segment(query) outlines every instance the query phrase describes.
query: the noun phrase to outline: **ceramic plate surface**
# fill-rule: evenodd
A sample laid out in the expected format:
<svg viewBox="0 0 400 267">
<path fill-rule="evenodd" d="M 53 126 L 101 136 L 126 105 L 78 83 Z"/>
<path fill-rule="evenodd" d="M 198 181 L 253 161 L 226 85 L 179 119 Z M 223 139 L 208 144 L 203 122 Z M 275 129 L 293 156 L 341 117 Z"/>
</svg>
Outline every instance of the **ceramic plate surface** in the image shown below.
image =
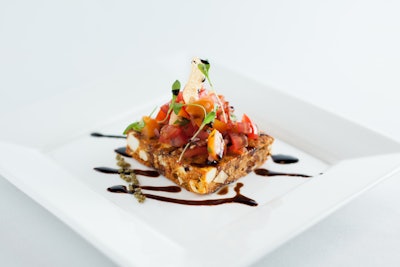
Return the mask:
<svg viewBox="0 0 400 267">
<path fill-rule="evenodd" d="M 240 193 L 258 202 L 256 207 L 233 203 L 216 206 L 190 206 L 168 203 L 149 199 L 143 204 L 139 204 L 131 195 L 110 193 L 106 189 L 111 186 L 125 183 L 116 175 L 99 173 L 92 169 L 100 166 L 115 167 L 115 149 L 125 145 L 125 139 L 91 137 L 90 132 L 100 132 L 104 134 L 120 134 L 129 123 L 138 119 L 169 100 L 170 85 L 175 79 L 186 80 L 185 76 L 177 77 L 178 69 L 166 68 L 159 63 L 140 68 L 129 76 L 109 77 L 103 80 L 33 104 L 15 113 L 2 115 L 2 130 L 0 134 L 0 173 L 120 265 L 129 266 L 247 266 L 326 216 L 357 195 L 399 170 L 400 162 L 400 145 L 374 132 L 297 99 L 264 86 L 219 66 L 213 66 L 213 77 L 219 93 L 224 95 L 236 109 L 238 114 L 246 113 L 265 131 L 276 138 L 271 154 L 286 154 L 299 158 L 299 163 L 287 165 L 278 164 L 269 159 L 262 167 L 276 172 L 306 174 L 311 178 L 287 176 L 264 177 L 252 173 L 239 181 L 244 184 Z M 236 184 L 231 184 L 227 195 L 198 196 L 185 191 L 177 193 L 155 192 L 150 193 L 174 198 L 198 200 L 231 197 L 235 195 L 234 188 Z M 168 186 L 173 184 L 163 177 L 153 178 L 138 176 L 142 185 Z M 135 168 L 147 169 L 131 159 L 127 159 Z"/>
</svg>

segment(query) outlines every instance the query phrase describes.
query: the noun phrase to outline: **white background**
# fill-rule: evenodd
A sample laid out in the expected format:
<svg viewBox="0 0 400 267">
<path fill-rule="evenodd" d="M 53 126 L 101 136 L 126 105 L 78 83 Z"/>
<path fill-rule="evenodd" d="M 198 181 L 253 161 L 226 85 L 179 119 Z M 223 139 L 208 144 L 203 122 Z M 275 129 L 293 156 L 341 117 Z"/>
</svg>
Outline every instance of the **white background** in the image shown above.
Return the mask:
<svg viewBox="0 0 400 267">
<path fill-rule="evenodd" d="M 400 92 L 400 1 L 311 1 L 181 1 L 49 1 L 0 1 L 0 117 L 23 106 L 117 73 L 126 73 L 145 60 L 173 53 L 185 53 L 190 57 L 197 55 L 222 63 L 258 81 L 301 98 L 386 135 L 400 142 Z M 264 258 L 254 266 L 400 266 L 400 260 L 400 175 L 389 179 Z M 30 199 L 0 176 L 0 260 L 2 266 L 114 266 L 113 263 L 57 219 Z"/>
</svg>

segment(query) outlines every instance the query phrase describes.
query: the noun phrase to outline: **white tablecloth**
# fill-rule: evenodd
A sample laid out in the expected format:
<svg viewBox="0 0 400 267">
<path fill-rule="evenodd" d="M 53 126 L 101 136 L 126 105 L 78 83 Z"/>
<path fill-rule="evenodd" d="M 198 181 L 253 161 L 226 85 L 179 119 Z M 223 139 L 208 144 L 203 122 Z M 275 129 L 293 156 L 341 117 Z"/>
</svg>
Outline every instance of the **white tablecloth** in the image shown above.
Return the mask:
<svg viewBox="0 0 400 267">
<path fill-rule="evenodd" d="M 400 142 L 399 101 L 400 78 L 400 3 L 395 1 L 292 1 L 206 1 L 128 1 L 122 2 L 70 1 L 16 1 L 0 2 L 0 114 L 6 114 L 35 101 L 119 72 L 129 72 L 130 68 L 144 60 L 170 54 L 199 55 L 228 65 L 242 73 L 277 89 L 282 90 L 371 128 Z M 253 266 L 400 266 L 400 208 L 400 174 L 390 178 L 262 259 Z M 0 176 L 0 261 L 2 266 L 114 266 L 112 262 L 56 218 Z"/>
</svg>

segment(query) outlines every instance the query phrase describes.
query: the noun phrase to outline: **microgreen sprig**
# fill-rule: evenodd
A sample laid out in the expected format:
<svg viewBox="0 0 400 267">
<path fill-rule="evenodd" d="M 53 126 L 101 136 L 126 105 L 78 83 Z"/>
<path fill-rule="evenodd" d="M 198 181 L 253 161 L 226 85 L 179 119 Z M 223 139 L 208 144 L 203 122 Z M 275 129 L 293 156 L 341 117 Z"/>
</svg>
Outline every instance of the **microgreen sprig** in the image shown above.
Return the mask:
<svg viewBox="0 0 400 267">
<path fill-rule="evenodd" d="M 226 113 L 225 113 L 223 105 L 217 93 L 216 92 L 210 79 L 209 76 L 210 62 L 209 64 L 208 60 L 201 60 L 201 63 L 197 64 L 199 69 L 203 74 L 206 78 L 212 90 L 216 96 L 216 97 L 221 108 L 225 124 L 226 123 L 228 122 L 227 119 Z"/>
<path fill-rule="evenodd" d="M 139 120 L 141 121 L 137 121 L 127 126 L 123 133 L 123 134 L 127 134 L 132 129 L 138 132 L 141 132 L 145 126 L 145 123 L 143 119 Z M 154 113 L 157 108 L 158 107 L 154 108 L 152 112 L 150 113 L 149 117 L 151 117 Z"/>
<path fill-rule="evenodd" d="M 142 130 L 145 126 L 145 124 L 143 120 L 142 118 L 142 120 L 132 123 L 126 127 L 126 128 L 123 133 L 123 134 L 127 134 L 128 132 L 129 131 L 133 129 L 134 130 L 138 132 L 142 131 Z"/>
<path fill-rule="evenodd" d="M 177 115 L 181 107 L 181 105 L 180 103 L 176 103 L 176 100 L 180 90 L 181 86 L 180 82 L 181 81 L 177 80 L 172 84 L 172 98 L 171 103 L 168 110 L 166 117 L 161 121 L 158 123 L 165 123 L 172 111 L 176 112 L 175 113 Z M 178 112 L 175 111 L 178 110 Z"/>
</svg>

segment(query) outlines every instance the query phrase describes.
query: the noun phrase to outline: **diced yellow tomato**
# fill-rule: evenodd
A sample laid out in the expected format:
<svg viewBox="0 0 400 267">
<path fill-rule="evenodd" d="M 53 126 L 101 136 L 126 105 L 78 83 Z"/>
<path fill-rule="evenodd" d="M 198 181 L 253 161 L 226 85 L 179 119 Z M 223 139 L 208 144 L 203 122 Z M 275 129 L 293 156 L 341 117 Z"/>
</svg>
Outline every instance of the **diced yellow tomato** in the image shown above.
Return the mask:
<svg viewBox="0 0 400 267">
<path fill-rule="evenodd" d="M 219 132 L 224 133 L 228 130 L 228 124 L 223 122 L 218 119 L 215 119 L 213 123 L 213 128 L 218 130 Z"/>
<path fill-rule="evenodd" d="M 156 136 L 156 130 L 157 132 L 160 128 L 160 126 L 157 121 L 157 120 L 152 118 L 148 116 L 144 116 L 143 119 L 145 125 L 141 132 L 144 136 L 150 139 Z"/>
<path fill-rule="evenodd" d="M 181 108 L 178 114 L 178 117 L 189 119 L 190 119 L 190 115 L 186 112 L 184 107 L 182 108 Z"/>
<path fill-rule="evenodd" d="M 214 103 L 212 99 L 208 97 L 204 97 L 206 98 L 202 98 L 194 102 L 189 104 L 186 108 L 186 112 L 193 116 L 204 116 L 204 108 L 206 112 L 207 113 L 211 112 L 214 108 Z M 202 106 L 203 108 L 199 107 Z"/>
<path fill-rule="evenodd" d="M 204 119 L 205 114 L 204 110 L 207 113 L 211 112 L 214 108 L 214 103 L 212 99 L 208 97 L 206 97 L 198 100 L 188 105 L 185 110 L 189 114 L 191 119 L 199 126 L 201 125 Z"/>
<path fill-rule="evenodd" d="M 202 108 L 198 106 L 192 105 L 186 107 L 186 111 L 189 115 L 192 120 L 198 125 L 196 126 L 200 126 L 204 118 L 204 112 Z"/>
<path fill-rule="evenodd" d="M 216 161 L 220 160 L 223 156 L 225 147 L 225 143 L 222 135 L 218 130 L 214 129 L 211 133 L 208 138 L 207 145 L 207 150 L 209 155 L 209 159 L 211 159 Z"/>
</svg>

